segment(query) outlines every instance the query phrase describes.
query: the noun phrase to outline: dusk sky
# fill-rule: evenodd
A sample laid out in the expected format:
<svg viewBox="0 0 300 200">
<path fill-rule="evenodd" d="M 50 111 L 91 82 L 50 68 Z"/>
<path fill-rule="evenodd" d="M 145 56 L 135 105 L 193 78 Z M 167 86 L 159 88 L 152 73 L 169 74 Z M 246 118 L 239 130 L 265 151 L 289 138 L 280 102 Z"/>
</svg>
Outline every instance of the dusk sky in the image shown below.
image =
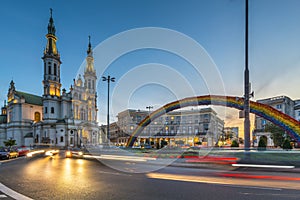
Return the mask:
<svg viewBox="0 0 300 200">
<path fill-rule="evenodd" d="M 112 103 L 113 107 L 111 119 L 116 120 L 117 113 L 126 108 L 145 109 L 146 106 L 153 105 L 155 109 L 169 102 L 186 96 L 205 95 L 213 91 L 212 87 L 220 87 L 211 84 L 204 72 L 195 71 L 193 64 L 187 60 L 188 56 L 196 52 L 192 49 L 186 49 L 187 58 L 161 48 L 141 48 L 122 54 L 107 66 L 101 66 L 101 60 L 109 53 L 115 52 L 127 45 L 135 44 L 137 40 L 145 36 L 138 34 L 136 30 L 146 30 L 150 27 L 160 30 L 167 30 L 192 40 L 203 48 L 203 53 L 200 57 L 201 64 L 213 73 L 222 84 L 224 94 L 234 96 L 243 96 L 244 65 L 245 5 L 244 0 L 190 0 L 186 1 L 166 0 L 107 0 L 39 1 L 12 1 L 1 1 L 0 12 L 0 54 L 1 62 L 0 85 L 0 101 L 2 106 L 7 94 L 9 83 L 13 78 L 17 90 L 42 95 L 43 63 L 41 58 L 46 44 L 46 36 L 49 17 L 49 9 L 53 8 L 53 17 L 56 28 L 57 46 L 61 56 L 62 63 L 61 67 L 62 87 L 68 90 L 76 77 L 85 59 L 89 34 L 94 49 L 95 67 L 98 73 L 104 71 L 104 75 L 110 75 L 116 77 L 116 82 L 111 85 Z M 300 7 L 300 0 L 249 0 L 249 64 L 251 85 L 255 95 L 254 100 L 282 95 L 288 96 L 294 100 L 300 98 L 299 86 L 300 82 Z M 107 88 L 107 83 L 101 81 L 102 74 L 98 74 L 98 90 L 99 124 L 106 124 Z M 133 29 L 134 37 L 116 44 L 109 48 L 103 48 L 103 41 L 110 45 L 116 34 L 121 34 Z M 236 112 L 229 111 L 225 126 L 233 126 L 241 122 L 237 117 Z M 171 46 L 184 48 L 184 41 L 179 41 L 176 35 L 169 35 L 174 38 Z M 131 85 L 132 91 L 125 91 L 129 81 Z M 105 53 L 100 53 L 105 49 Z"/>
</svg>

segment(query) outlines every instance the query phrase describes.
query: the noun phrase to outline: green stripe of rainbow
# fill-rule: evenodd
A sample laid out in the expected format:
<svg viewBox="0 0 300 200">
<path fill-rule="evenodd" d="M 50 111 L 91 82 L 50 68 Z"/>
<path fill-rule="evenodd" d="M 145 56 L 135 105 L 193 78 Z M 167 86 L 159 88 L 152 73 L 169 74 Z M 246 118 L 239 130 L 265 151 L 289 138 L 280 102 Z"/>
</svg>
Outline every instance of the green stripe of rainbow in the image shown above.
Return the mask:
<svg viewBox="0 0 300 200">
<path fill-rule="evenodd" d="M 167 104 L 156 110 L 149 115 L 140 122 L 133 132 L 126 146 L 132 146 L 139 135 L 140 135 L 144 128 L 157 118 L 165 114 L 174 110 L 182 108 L 191 106 L 206 105 L 213 105 L 224 106 L 238 109 L 239 110 L 243 110 L 244 98 L 239 97 L 227 96 L 208 95 L 204 96 L 190 97 L 175 101 Z M 299 143 L 300 141 L 300 123 L 293 118 L 277 110 L 270 106 L 256 102 L 250 101 L 250 112 L 266 119 L 281 127 L 288 132 L 289 135 Z"/>
</svg>

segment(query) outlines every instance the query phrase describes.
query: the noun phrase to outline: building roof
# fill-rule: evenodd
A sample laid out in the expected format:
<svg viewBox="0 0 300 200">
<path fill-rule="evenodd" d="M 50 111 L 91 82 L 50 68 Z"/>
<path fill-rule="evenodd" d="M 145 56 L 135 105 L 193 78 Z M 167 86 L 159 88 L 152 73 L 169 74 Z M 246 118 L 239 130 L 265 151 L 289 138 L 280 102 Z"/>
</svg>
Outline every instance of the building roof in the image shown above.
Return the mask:
<svg viewBox="0 0 300 200">
<path fill-rule="evenodd" d="M 42 101 L 42 97 L 35 95 L 23 92 L 17 91 L 16 90 L 16 95 L 21 98 L 24 98 L 25 99 L 25 103 L 36 105 L 42 106 L 43 105 Z"/>
<path fill-rule="evenodd" d="M 5 123 L 7 123 L 7 116 L 5 115 L 0 115 L 0 124 Z"/>
</svg>

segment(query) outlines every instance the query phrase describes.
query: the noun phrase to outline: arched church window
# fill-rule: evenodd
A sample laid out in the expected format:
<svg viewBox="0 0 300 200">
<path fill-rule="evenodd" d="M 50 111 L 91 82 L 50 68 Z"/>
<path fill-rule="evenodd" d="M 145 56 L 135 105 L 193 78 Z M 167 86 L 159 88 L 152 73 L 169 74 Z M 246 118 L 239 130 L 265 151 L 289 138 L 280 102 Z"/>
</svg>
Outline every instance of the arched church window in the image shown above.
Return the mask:
<svg viewBox="0 0 300 200">
<path fill-rule="evenodd" d="M 54 107 L 51 107 L 51 112 L 53 115 L 54 111 Z"/>
<path fill-rule="evenodd" d="M 91 80 L 88 80 L 88 89 L 91 89 Z"/>
<path fill-rule="evenodd" d="M 62 135 L 60 138 L 60 142 L 64 142 L 64 137 Z"/>
<path fill-rule="evenodd" d="M 57 67 L 55 63 L 54 65 L 54 74 L 56 77 L 57 73 Z"/>
<path fill-rule="evenodd" d="M 51 65 L 48 65 L 48 74 L 51 74 Z"/>
<path fill-rule="evenodd" d="M 95 82 L 96 81 L 92 80 L 92 89 L 95 89 Z"/>
<path fill-rule="evenodd" d="M 39 122 L 41 120 L 41 116 L 39 112 L 35 112 L 34 115 L 34 120 L 35 122 Z"/>
</svg>

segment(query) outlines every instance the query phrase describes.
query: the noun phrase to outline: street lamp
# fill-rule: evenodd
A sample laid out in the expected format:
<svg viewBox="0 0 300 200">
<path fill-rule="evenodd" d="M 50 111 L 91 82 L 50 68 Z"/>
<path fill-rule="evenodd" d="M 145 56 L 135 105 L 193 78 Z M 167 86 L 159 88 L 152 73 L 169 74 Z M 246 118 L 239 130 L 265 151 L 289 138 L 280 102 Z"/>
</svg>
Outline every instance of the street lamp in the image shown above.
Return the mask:
<svg viewBox="0 0 300 200">
<path fill-rule="evenodd" d="M 150 120 L 150 110 L 153 109 L 153 106 L 148 106 L 145 108 L 149 110 L 148 111 L 149 118 Z M 149 126 L 149 145 L 151 146 L 150 138 L 151 138 L 150 124 L 150 122 L 148 126 Z"/>
<path fill-rule="evenodd" d="M 109 126 L 109 96 L 110 86 L 110 82 L 115 82 L 115 77 L 111 77 L 110 75 L 106 76 L 108 77 L 102 76 L 102 81 L 107 81 L 108 85 L 108 89 L 107 102 L 107 138 L 109 143 L 110 143 L 110 139 Z"/>
</svg>

